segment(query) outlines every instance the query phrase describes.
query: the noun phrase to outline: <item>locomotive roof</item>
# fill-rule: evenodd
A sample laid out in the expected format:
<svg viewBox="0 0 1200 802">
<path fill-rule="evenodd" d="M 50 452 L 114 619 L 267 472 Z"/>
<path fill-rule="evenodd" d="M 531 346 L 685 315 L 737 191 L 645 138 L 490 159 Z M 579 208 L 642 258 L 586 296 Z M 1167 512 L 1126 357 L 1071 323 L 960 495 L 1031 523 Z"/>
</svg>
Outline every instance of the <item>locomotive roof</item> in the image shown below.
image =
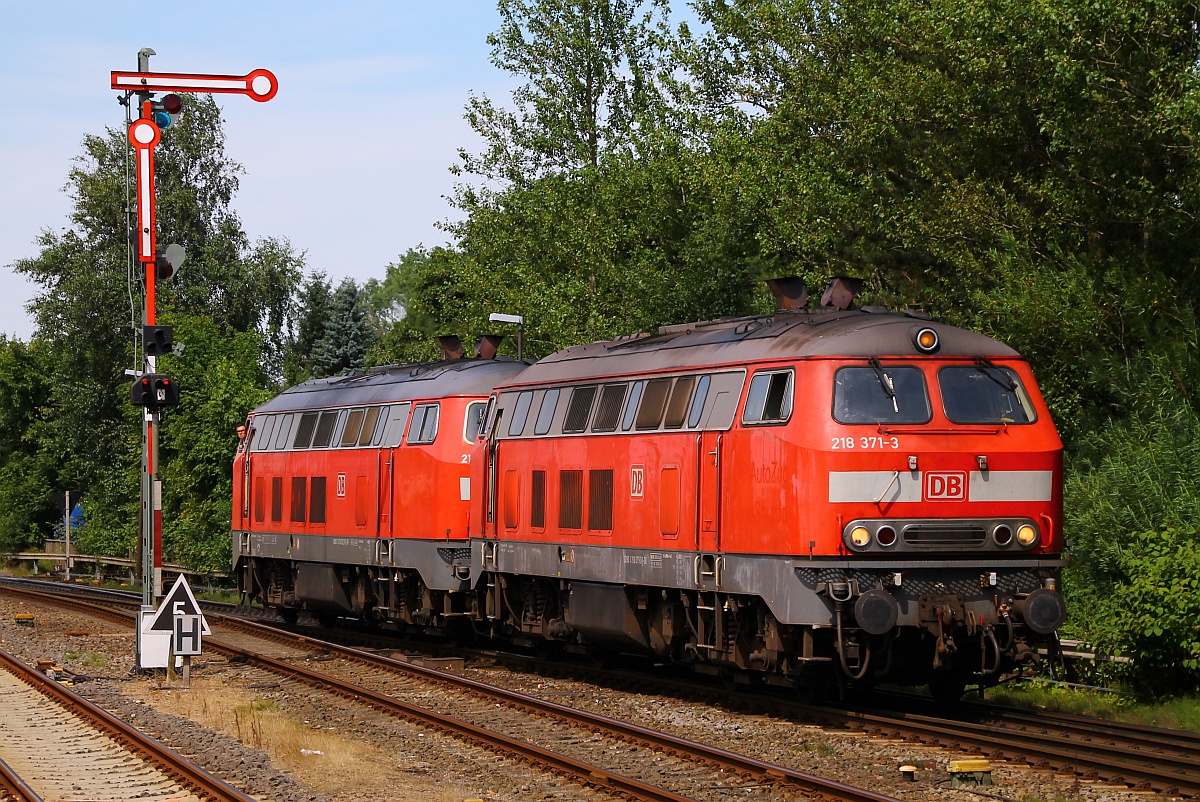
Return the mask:
<svg viewBox="0 0 1200 802">
<path fill-rule="evenodd" d="M 725 319 L 663 327 L 655 334 L 645 333 L 563 349 L 540 360 L 517 378 L 518 383 L 579 379 L 616 374 L 643 373 L 703 366 L 740 365 L 767 360 L 816 357 L 911 358 L 919 355 L 913 336 L 924 327 L 936 330 L 940 341 L 937 357 L 984 357 L 1000 359 L 1020 357 L 1015 350 L 987 336 L 935 321 L 920 312 L 892 312 L 876 306 L 857 310 L 802 309 L 782 311 L 771 315 Z"/>
<path fill-rule="evenodd" d="M 289 388 L 257 408 L 254 413 L 336 407 L 457 396 L 487 396 L 494 386 L 507 380 L 527 367 L 527 363 L 505 358 L 491 359 L 464 358 L 428 363 L 382 366 L 369 371 L 311 380 Z"/>
</svg>

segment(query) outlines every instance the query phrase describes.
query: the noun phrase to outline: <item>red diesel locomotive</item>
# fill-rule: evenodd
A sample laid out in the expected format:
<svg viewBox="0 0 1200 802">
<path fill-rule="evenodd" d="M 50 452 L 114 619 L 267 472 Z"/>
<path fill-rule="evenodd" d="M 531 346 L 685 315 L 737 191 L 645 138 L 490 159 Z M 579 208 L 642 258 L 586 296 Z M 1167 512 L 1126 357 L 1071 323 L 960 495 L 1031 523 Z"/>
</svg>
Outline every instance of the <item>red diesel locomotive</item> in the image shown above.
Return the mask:
<svg viewBox="0 0 1200 802">
<path fill-rule="evenodd" d="M 793 284 L 778 314 L 691 324 L 562 350 L 530 366 L 490 360 L 456 360 L 300 385 L 252 413 L 250 430 L 264 429 L 264 419 L 330 421 L 322 447 L 276 433 L 268 450 L 251 439 L 235 466 L 234 562 L 244 592 L 292 617 L 300 610 L 437 627 L 470 622 L 475 630 L 525 643 L 560 644 L 569 649 L 637 651 L 715 671 L 793 684 L 835 675 L 853 682 L 929 683 L 940 695 L 956 696 L 967 683 L 987 684 L 1034 656 L 1037 642 L 1052 642 L 1066 610 L 1056 585 L 1062 564 L 1062 446 L 1027 365 L 1015 351 L 991 339 L 911 313 L 804 307 Z M 417 407 L 441 404 L 445 428 L 429 442 L 388 426 L 378 419 L 408 401 Z M 319 482 L 340 488 L 323 506 L 319 525 L 303 519 L 293 489 Z"/>
</svg>

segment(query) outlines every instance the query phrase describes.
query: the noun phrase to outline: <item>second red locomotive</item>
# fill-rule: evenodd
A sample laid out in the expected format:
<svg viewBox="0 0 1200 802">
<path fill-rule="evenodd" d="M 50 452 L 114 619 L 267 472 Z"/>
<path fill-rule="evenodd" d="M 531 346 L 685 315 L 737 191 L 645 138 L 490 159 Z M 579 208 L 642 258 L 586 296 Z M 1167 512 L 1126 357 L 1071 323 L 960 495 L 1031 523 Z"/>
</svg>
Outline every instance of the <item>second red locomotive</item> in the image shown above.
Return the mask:
<svg viewBox="0 0 1200 802">
<path fill-rule="evenodd" d="M 928 683 L 940 694 L 956 696 L 967 683 L 987 684 L 1033 656 L 1035 644 L 1053 640 L 1066 612 L 1057 588 L 1062 548 L 1062 446 L 1027 363 L 996 340 L 912 314 L 790 304 L 773 315 L 665 327 L 658 332 L 565 349 L 532 365 L 471 359 L 438 365 L 487 379 L 468 394 L 482 418 L 473 448 L 450 426 L 451 444 L 427 463 L 399 469 L 397 446 L 356 435 L 351 446 L 321 452 L 284 443 L 276 470 L 292 482 L 364 474 L 350 462 L 378 465 L 353 494 L 329 498 L 329 526 L 312 543 L 285 523 L 272 532 L 255 502 L 257 470 L 239 456 L 240 494 L 234 520 L 234 563 L 244 591 L 292 616 L 299 610 L 443 626 L 459 622 L 491 635 L 576 649 L 638 651 L 712 670 L 799 684 L 826 675 L 856 682 Z M 409 391 L 376 377 L 411 369 L 388 369 L 358 380 L 373 396 L 320 384 L 321 415 L 332 414 L 331 443 L 345 443 L 344 424 Z M 333 527 L 337 508 L 365 507 L 367 523 Z M 455 410 L 461 390 L 433 382 L 427 391 Z M 251 425 L 290 403 L 291 391 L 252 414 Z M 396 505 L 396 482 L 427 487 Z M 430 514 L 464 525 L 423 526 Z M 469 462 L 471 479 L 462 490 L 444 477 L 463 479 Z"/>
</svg>

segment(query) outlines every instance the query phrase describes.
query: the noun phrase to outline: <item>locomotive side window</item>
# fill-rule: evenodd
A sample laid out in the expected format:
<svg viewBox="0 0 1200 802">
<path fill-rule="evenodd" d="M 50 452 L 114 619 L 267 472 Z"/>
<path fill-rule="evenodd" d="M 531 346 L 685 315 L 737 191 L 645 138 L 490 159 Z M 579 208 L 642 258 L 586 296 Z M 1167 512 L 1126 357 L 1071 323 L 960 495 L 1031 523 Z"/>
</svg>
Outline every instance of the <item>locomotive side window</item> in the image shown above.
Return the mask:
<svg viewBox="0 0 1200 802">
<path fill-rule="evenodd" d="M 311 478 L 309 506 L 309 523 L 324 523 L 326 507 L 326 476 L 316 476 Z"/>
<path fill-rule="evenodd" d="M 691 393 L 696 377 L 686 376 L 676 379 L 667 406 L 664 424 L 667 429 L 677 429 L 683 427 L 688 411 L 688 403 L 691 397 Z"/>
<path fill-rule="evenodd" d="M 662 419 L 666 402 L 672 383 L 672 379 L 656 379 L 648 381 L 636 416 L 635 426 L 637 430 L 644 430 L 657 429 Z"/>
<path fill-rule="evenodd" d="M 276 428 L 276 432 L 273 447 L 276 450 L 282 450 L 286 448 L 288 444 L 288 435 L 290 434 L 293 421 L 296 416 L 292 414 L 282 415 L 280 421 Z"/>
<path fill-rule="evenodd" d="M 612 531 L 613 501 L 613 470 L 608 468 L 603 470 L 589 470 L 589 477 L 588 531 Z"/>
<path fill-rule="evenodd" d="M 583 470 L 560 470 L 559 529 L 582 529 L 582 490 Z"/>
<path fill-rule="evenodd" d="M 357 444 L 359 446 L 366 446 L 371 444 L 376 432 L 376 427 L 379 422 L 381 407 L 370 407 L 366 412 Z"/>
<path fill-rule="evenodd" d="M 485 402 L 475 402 L 468 405 L 465 417 L 464 428 L 464 440 L 469 443 L 475 440 L 481 430 L 487 405 Z"/>
<path fill-rule="evenodd" d="M 633 385 L 625 413 L 622 419 L 621 426 L 621 431 L 629 431 L 633 424 L 634 419 L 644 387 L 644 381 L 637 381 Z"/>
<path fill-rule="evenodd" d="M 338 413 L 335 411 L 326 411 L 321 413 L 317 423 L 312 445 L 313 448 L 324 448 L 328 447 L 331 441 L 335 424 L 338 418 Z"/>
<path fill-rule="evenodd" d="M 507 469 L 503 479 L 503 501 L 505 528 L 510 529 L 516 529 L 518 524 L 519 500 L 519 472 L 514 469 Z"/>
<path fill-rule="evenodd" d="M 518 437 L 523 433 L 527 420 L 533 396 L 533 391 L 523 391 L 519 393 L 514 409 L 513 414 L 508 427 L 508 435 L 514 437 Z"/>
<path fill-rule="evenodd" d="M 571 394 L 566 415 L 563 425 L 563 433 L 577 433 L 586 430 L 592 404 L 598 388 L 594 385 L 575 387 Z"/>
<path fill-rule="evenodd" d="M 931 409 L 924 374 L 919 368 L 908 366 L 884 366 L 877 362 L 867 367 L 844 367 L 837 371 L 834 384 L 833 418 L 842 424 L 877 424 L 881 423 L 918 424 L 928 423 L 931 419 Z"/>
<path fill-rule="evenodd" d="M 774 372 L 762 372 L 755 374 L 752 380 L 743 412 L 742 420 L 743 424 L 775 423 L 789 420 L 792 408 L 792 394 L 793 372 L 789 370 Z"/>
<path fill-rule="evenodd" d="M 546 391 L 542 399 L 538 415 L 535 424 L 534 435 L 544 435 L 549 432 L 555 413 L 560 392 L 557 388 Z"/>
<path fill-rule="evenodd" d="M 544 529 L 545 525 L 546 475 L 545 470 L 533 470 L 531 476 L 531 501 L 530 526 L 536 530 Z"/>
<path fill-rule="evenodd" d="M 290 521 L 297 523 L 304 523 L 306 519 L 307 500 L 306 496 L 307 486 L 307 477 L 292 477 L 291 488 L 291 511 Z"/>
<path fill-rule="evenodd" d="M 1034 408 L 1016 373 L 1010 369 L 997 366 L 985 360 L 971 366 L 944 367 L 937 374 L 946 416 L 955 424 L 1027 424 L 1037 420 Z"/>
<path fill-rule="evenodd" d="M 424 404 L 416 407 L 407 440 L 409 445 L 428 444 L 434 442 L 437 432 L 439 409 L 438 404 Z"/>
<path fill-rule="evenodd" d="M 411 402 L 406 402 L 389 408 L 389 413 L 381 440 L 383 448 L 394 448 L 400 445 L 408 419 Z"/>
<path fill-rule="evenodd" d="M 264 483 L 262 475 L 254 477 L 254 513 L 256 522 L 261 523 L 265 520 L 265 512 Z"/>
<path fill-rule="evenodd" d="M 700 422 L 711 379 L 710 375 L 705 375 L 700 377 L 688 416 L 687 425 L 690 429 L 698 426 Z"/>
<path fill-rule="evenodd" d="M 295 441 L 293 447 L 297 449 L 306 449 L 310 447 L 319 414 L 315 412 L 302 413 L 297 431 Z"/>
<path fill-rule="evenodd" d="M 603 387 L 591 431 L 596 432 L 610 432 L 616 429 L 625 395 L 627 384 L 621 383 L 619 384 L 608 384 Z"/>
<path fill-rule="evenodd" d="M 340 445 L 343 447 L 353 447 L 357 445 L 358 440 L 363 424 L 365 417 L 365 410 L 361 408 L 350 410 L 340 438 Z"/>
<path fill-rule="evenodd" d="M 271 477 L 271 521 L 277 523 L 282 522 L 283 486 L 283 482 L 282 477 Z"/>
</svg>

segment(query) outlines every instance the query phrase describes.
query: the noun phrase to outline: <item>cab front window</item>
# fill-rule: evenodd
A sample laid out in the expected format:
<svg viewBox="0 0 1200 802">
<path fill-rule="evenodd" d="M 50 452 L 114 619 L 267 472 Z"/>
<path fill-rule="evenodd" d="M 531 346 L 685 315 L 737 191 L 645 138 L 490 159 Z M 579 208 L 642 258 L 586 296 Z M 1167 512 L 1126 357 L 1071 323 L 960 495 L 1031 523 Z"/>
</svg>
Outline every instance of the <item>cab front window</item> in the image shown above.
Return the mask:
<svg viewBox="0 0 1200 802">
<path fill-rule="evenodd" d="M 836 372 L 833 403 L 833 418 L 842 424 L 924 424 L 932 420 L 931 408 L 924 374 L 920 369 L 910 366 L 881 365 L 878 360 L 873 360 L 866 366 L 843 367 Z"/>
<path fill-rule="evenodd" d="M 1036 413 L 1025 389 L 1014 371 L 982 359 L 974 365 L 943 367 L 937 375 L 946 416 L 950 421 L 960 424 L 1026 424 L 1036 421 Z"/>
</svg>

